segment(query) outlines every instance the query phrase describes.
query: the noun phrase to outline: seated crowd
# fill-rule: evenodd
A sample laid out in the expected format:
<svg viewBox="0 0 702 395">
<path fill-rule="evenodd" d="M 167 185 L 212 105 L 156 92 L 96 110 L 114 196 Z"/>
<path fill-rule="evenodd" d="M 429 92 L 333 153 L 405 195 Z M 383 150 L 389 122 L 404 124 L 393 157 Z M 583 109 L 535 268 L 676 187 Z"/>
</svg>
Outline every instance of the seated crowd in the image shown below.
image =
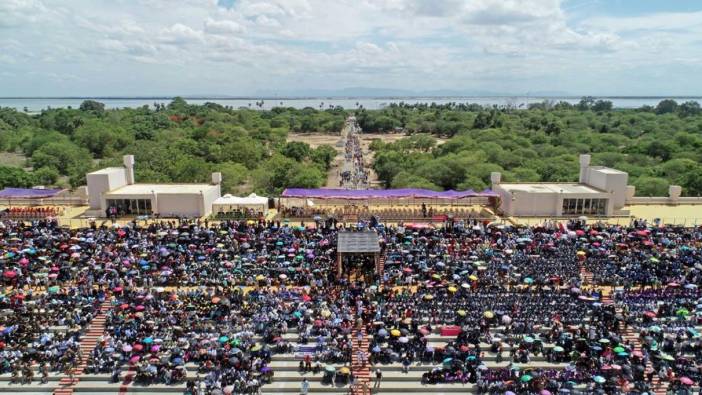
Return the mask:
<svg viewBox="0 0 702 395">
<path fill-rule="evenodd" d="M 610 394 L 651 391 L 653 375 L 685 394 L 700 383 L 700 336 L 697 330 L 701 308 L 702 258 L 700 229 L 632 227 L 574 224 L 515 227 L 473 221 L 450 223 L 438 228 L 377 227 L 385 267 L 383 273 L 352 277 L 336 275 L 336 238 L 341 227 L 331 220 L 309 227 L 260 221 L 187 222 L 65 229 L 52 220 L 0 222 L 0 268 L 5 289 L 0 300 L 0 368 L 23 377 L 32 364 L 69 372 L 83 357 L 91 373 L 109 373 L 113 381 L 121 381 L 130 367 L 138 384 L 185 384 L 190 392 L 199 392 L 198 376 L 205 391 L 252 393 L 275 378 L 272 361 L 280 354 L 294 355 L 303 371 L 324 372 L 324 378 L 350 380 L 354 325 L 364 324 L 372 338 L 367 353 L 371 364 L 400 363 L 407 372 L 415 364 L 429 364 L 422 379 L 424 383 L 471 382 L 482 393 L 555 393 L 566 391 Z M 104 334 L 90 355 L 81 356 L 77 343 L 103 300 L 111 301 Z M 618 285 L 611 304 L 605 302 L 606 291 L 583 281 L 582 271 L 591 272 L 595 284 Z M 621 335 L 628 325 L 641 333 L 636 345 Z M 536 361 L 548 364 L 547 368 L 529 366 Z"/>
</svg>

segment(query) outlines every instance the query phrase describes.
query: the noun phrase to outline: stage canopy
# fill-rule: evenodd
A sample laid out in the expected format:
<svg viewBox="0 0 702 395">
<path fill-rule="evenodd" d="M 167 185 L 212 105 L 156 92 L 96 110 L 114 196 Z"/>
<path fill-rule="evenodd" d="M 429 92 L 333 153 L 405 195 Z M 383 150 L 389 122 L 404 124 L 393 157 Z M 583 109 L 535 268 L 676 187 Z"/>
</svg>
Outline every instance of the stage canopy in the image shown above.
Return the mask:
<svg viewBox="0 0 702 395">
<path fill-rule="evenodd" d="M 268 202 L 268 198 L 266 197 L 257 196 L 257 195 L 253 193 L 245 197 L 238 197 L 228 194 L 216 199 L 213 203 L 213 210 L 216 212 L 227 211 L 233 208 L 238 208 L 242 207 L 259 209 L 265 212 Z"/>
<path fill-rule="evenodd" d="M 489 189 L 480 192 L 476 192 L 472 190 L 460 191 L 449 190 L 447 191 L 435 191 L 424 189 L 405 188 L 401 189 L 371 190 L 324 189 L 287 188 L 283 191 L 282 198 L 289 198 L 334 199 L 398 199 L 405 198 L 428 199 L 459 199 L 475 197 L 498 197 L 499 195 Z"/>
<path fill-rule="evenodd" d="M 0 199 L 16 199 L 49 198 L 54 196 L 64 190 L 60 189 L 35 189 L 13 188 L 6 188 L 0 191 Z"/>
</svg>

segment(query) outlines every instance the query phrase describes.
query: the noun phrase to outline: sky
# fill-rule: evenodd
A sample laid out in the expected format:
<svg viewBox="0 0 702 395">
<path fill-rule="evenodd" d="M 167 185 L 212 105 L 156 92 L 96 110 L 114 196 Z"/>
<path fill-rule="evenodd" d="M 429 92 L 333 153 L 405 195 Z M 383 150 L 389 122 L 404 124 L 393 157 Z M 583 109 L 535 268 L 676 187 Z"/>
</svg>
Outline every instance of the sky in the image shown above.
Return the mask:
<svg viewBox="0 0 702 395">
<path fill-rule="evenodd" d="M 576 95 L 702 95 L 702 0 L 166 0 L 0 0 L 0 97 L 57 96 L 260 95 L 299 95 L 358 87 L 426 92 L 494 93 L 518 95 L 546 93 Z"/>
</svg>

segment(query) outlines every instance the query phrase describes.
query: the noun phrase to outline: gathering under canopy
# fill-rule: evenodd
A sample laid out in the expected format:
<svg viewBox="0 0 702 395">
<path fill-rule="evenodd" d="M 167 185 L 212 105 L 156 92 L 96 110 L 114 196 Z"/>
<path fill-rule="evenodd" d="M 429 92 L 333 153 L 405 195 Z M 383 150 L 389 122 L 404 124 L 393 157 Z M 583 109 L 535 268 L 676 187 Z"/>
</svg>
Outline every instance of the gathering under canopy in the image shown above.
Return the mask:
<svg viewBox="0 0 702 395">
<path fill-rule="evenodd" d="M 16 188 L 5 188 L 0 191 L 0 199 L 33 199 L 48 198 L 53 197 L 63 191 L 63 189 L 38 189 Z"/>
<path fill-rule="evenodd" d="M 498 194 L 489 189 L 480 192 L 476 192 L 472 190 L 460 191 L 449 190 L 447 191 L 436 191 L 425 189 L 410 188 L 377 190 L 358 190 L 336 189 L 316 189 L 294 188 L 286 188 L 282 194 L 282 198 L 307 198 L 330 199 L 381 199 L 385 198 L 400 199 L 404 198 L 425 199 L 459 199 L 475 197 L 498 197 Z"/>
<path fill-rule="evenodd" d="M 239 197 L 228 194 L 218 198 L 213 203 L 213 212 L 228 212 L 232 210 L 240 209 L 244 208 L 249 209 L 254 209 L 263 212 L 266 210 L 268 203 L 268 198 L 256 195 L 255 193 L 252 193 L 245 197 Z"/>
</svg>

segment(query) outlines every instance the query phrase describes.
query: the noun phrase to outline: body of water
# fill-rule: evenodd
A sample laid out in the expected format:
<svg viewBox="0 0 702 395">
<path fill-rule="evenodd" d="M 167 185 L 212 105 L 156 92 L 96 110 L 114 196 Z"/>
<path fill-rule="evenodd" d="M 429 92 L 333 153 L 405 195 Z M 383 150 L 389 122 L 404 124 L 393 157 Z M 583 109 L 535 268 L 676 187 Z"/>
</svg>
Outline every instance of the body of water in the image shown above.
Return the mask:
<svg viewBox="0 0 702 395">
<path fill-rule="evenodd" d="M 409 104 L 422 103 L 473 103 L 484 105 L 512 106 L 516 108 L 525 108 L 530 103 L 535 103 L 547 100 L 555 102 L 564 101 L 575 104 L 580 101 L 581 97 L 570 96 L 558 97 L 495 96 L 476 96 L 472 97 L 427 97 L 343 98 L 339 97 L 325 98 L 213 98 L 202 97 L 185 99 L 190 104 L 203 104 L 207 102 L 211 102 L 236 108 L 244 107 L 258 109 L 256 102 L 263 100 L 263 110 L 281 106 L 299 108 L 311 107 L 316 108 L 327 108 L 331 105 L 340 106 L 346 109 L 355 109 L 360 105 L 367 109 L 380 109 L 392 103 L 404 102 Z M 122 98 L 109 97 L 101 98 L 74 97 L 76 98 L 0 98 L 0 107 L 11 107 L 20 111 L 37 112 L 49 108 L 78 108 L 83 100 L 90 99 L 96 100 L 105 104 L 107 108 L 134 108 L 146 105 L 152 106 L 156 103 L 168 104 L 171 99 L 166 97 Z M 612 101 L 615 108 L 638 108 L 645 105 L 654 106 L 664 99 L 674 99 L 679 103 L 690 100 L 702 102 L 702 97 L 603 97 L 594 98 Z"/>
</svg>

